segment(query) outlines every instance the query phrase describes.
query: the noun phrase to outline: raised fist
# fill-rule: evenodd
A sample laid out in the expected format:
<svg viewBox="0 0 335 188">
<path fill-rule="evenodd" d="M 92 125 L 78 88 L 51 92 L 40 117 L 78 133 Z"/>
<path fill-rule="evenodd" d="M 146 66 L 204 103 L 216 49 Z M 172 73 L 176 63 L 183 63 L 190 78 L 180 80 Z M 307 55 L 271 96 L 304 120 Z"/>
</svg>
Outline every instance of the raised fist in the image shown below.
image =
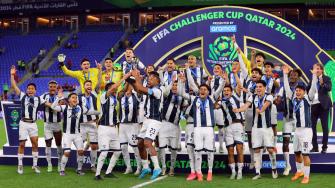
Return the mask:
<svg viewBox="0 0 335 188">
<path fill-rule="evenodd" d="M 16 73 L 16 69 L 14 65 L 12 65 L 10 70 L 10 74 L 13 75 L 17 74 Z"/>
</svg>

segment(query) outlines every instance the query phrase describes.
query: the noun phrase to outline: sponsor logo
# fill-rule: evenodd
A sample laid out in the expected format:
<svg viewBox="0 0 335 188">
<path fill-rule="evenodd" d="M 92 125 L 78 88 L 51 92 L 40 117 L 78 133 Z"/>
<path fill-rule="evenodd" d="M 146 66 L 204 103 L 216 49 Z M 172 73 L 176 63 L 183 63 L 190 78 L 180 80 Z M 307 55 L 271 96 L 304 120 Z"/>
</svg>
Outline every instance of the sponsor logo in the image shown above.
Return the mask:
<svg viewBox="0 0 335 188">
<path fill-rule="evenodd" d="M 18 129 L 18 125 L 19 126 L 17 122 L 19 118 L 19 112 L 16 110 L 12 110 L 10 114 L 10 117 L 12 121 L 12 123 L 10 123 L 11 128 L 14 130 Z"/>
<path fill-rule="evenodd" d="M 210 28 L 210 32 L 213 33 L 218 33 L 233 32 L 237 32 L 237 26 L 235 25 L 211 25 Z"/>
<path fill-rule="evenodd" d="M 237 50 L 234 46 L 234 44 L 230 37 L 226 36 L 220 36 L 213 41 L 213 43 L 209 44 L 209 52 L 208 50 L 209 56 L 208 54 L 209 59 L 207 59 L 207 63 L 209 63 L 212 67 L 216 64 L 220 64 L 221 66 L 225 68 L 230 65 L 234 60 L 238 58 L 238 55 Z"/>
</svg>

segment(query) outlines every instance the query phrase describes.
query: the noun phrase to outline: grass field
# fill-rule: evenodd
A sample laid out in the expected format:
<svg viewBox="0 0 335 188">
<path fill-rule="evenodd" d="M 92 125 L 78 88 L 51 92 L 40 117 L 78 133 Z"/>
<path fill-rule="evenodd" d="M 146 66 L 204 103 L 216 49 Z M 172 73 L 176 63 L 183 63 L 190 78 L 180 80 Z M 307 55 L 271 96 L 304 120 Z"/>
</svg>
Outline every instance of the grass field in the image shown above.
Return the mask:
<svg viewBox="0 0 335 188">
<path fill-rule="evenodd" d="M 1 187 L 10 188 L 31 188 L 36 187 L 51 188 L 55 187 L 59 188 L 64 187 L 93 187 L 97 188 L 104 187 L 117 187 L 124 188 L 133 186 L 149 181 L 149 175 L 144 179 L 139 179 L 133 175 L 124 175 L 120 173 L 116 173 L 117 179 L 105 179 L 98 182 L 94 180 L 94 173 L 88 172 L 83 176 L 78 177 L 75 173 L 73 169 L 68 169 L 66 177 L 60 177 L 57 172 L 49 173 L 46 172 L 46 168 L 42 168 L 42 174 L 34 174 L 30 167 L 25 167 L 23 176 L 16 173 L 16 166 L 0 166 L 0 183 Z M 212 182 L 196 182 L 198 181 L 186 182 L 184 174 L 179 174 L 174 177 L 169 177 L 144 187 L 174 188 L 195 187 L 202 187 L 206 188 L 213 187 L 236 188 L 248 188 L 252 187 L 263 188 L 287 188 L 291 187 L 318 188 L 320 187 L 327 188 L 335 187 L 330 180 L 335 177 L 335 175 L 329 174 L 312 174 L 310 184 L 308 185 L 301 185 L 300 182 L 291 182 L 289 177 L 284 177 L 280 176 L 276 181 L 272 179 L 270 174 L 265 174 L 262 179 L 255 181 L 251 179 L 252 175 L 249 174 L 245 176 L 243 180 L 238 181 L 229 179 L 227 174 L 215 175 Z"/>
</svg>

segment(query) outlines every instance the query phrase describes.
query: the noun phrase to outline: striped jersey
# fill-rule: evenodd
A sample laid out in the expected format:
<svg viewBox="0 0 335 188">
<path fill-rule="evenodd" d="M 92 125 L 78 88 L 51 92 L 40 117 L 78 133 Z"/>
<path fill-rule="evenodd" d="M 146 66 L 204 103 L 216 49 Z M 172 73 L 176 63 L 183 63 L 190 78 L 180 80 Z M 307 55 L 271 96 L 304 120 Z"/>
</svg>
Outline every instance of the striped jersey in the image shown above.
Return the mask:
<svg viewBox="0 0 335 188">
<path fill-rule="evenodd" d="M 52 109 L 49 107 L 45 106 L 44 109 L 44 122 L 51 123 L 57 123 L 61 122 L 61 112 L 57 112 Z M 45 93 L 41 95 L 40 98 L 46 101 L 47 101 L 52 104 L 56 99 L 57 96 L 55 95 L 50 95 L 50 93 Z"/>
<path fill-rule="evenodd" d="M 296 127 L 298 128 L 300 127 L 311 128 L 311 123 L 312 125 L 311 118 L 311 101 L 309 100 L 307 95 L 304 95 L 306 96 L 302 99 L 297 99 L 295 96 L 292 101 L 293 105 L 293 115 L 295 122 Z"/>
<path fill-rule="evenodd" d="M 178 72 L 179 71 L 175 70 L 170 72 L 166 71 L 163 73 L 163 78 L 160 79 L 162 79 L 161 82 L 162 85 L 165 86 L 169 85 L 172 81 L 174 76 L 178 74 Z"/>
<path fill-rule="evenodd" d="M 262 97 L 257 96 L 259 95 L 253 94 L 255 95 L 250 96 L 247 101 L 251 103 L 253 107 L 253 126 L 257 126 L 257 128 L 267 128 L 271 127 L 271 106 L 273 102 L 273 96 L 271 95 L 266 94 Z M 263 113 L 259 114 L 256 113 L 256 108 L 261 109 L 265 103 L 265 101 L 269 101 L 271 104 Z"/>
<path fill-rule="evenodd" d="M 120 122 L 117 114 L 116 106 L 117 108 L 117 100 L 116 96 L 112 95 L 111 95 L 107 97 L 106 92 L 105 92 L 101 95 L 100 99 L 102 107 L 101 108 L 102 113 L 102 117 L 100 118 L 99 125 L 103 125 L 107 126 L 111 125 L 115 125 Z"/>
<path fill-rule="evenodd" d="M 97 111 L 97 95 L 93 90 L 89 96 L 87 96 L 84 94 L 82 94 L 78 96 L 79 101 L 79 105 L 82 106 L 84 105 L 89 111 Z M 98 120 L 98 116 L 94 115 L 88 115 L 82 114 L 81 119 L 80 118 L 81 123 L 83 123 L 96 120 L 97 118 Z"/>
<path fill-rule="evenodd" d="M 236 113 L 232 111 L 234 110 L 232 109 L 236 109 L 241 107 L 241 102 L 237 97 L 233 96 L 229 97 L 231 98 L 226 98 L 222 99 L 222 103 L 221 107 L 223 111 L 224 119 L 225 126 L 227 126 L 233 123 L 233 121 L 238 121 L 242 122 L 243 120 L 243 116 L 241 112 Z"/>
<path fill-rule="evenodd" d="M 173 92 L 170 92 L 167 97 L 164 98 L 163 108 L 162 113 L 162 118 L 167 121 L 176 124 L 174 125 L 178 125 L 180 118 L 180 114 L 185 103 L 185 101 L 182 97 L 172 93 Z"/>
<path fill-rule="evenodd" d="M 163 120 L 162 119 L 161 112 L 162 112 L 163 102 L 163 87 L 154 87 L 148 89 L 148 94 L 147 94 L 143 96 L 144 106 L 144 116 L 149 119 L 153 119 L 159 121 Z"/>
<path fill-rule="evenodd" d="M 125 95 L 120 99 L 121 104 L 120 113 L 120 119 L 122 123 L 136 123 L 138 122 L 137 115 L 138 117 L 139 104 L 140 102 L 138 98 L 136 93 L 133 93 L 129 96 Z"/>
<path fill-rule="evenodd" d="M 62 108 L 61 109 L 61 112 L 63 112 L 63 120 L 64 118 L 63 125 L 63 132 L 69 134 L 76 134 L 80 133 L 80 118 L 84 112 L 85 109 L 85 113 L 87 110 L 84 106 L 84 110 L 83 109 L 81 106 L 77 105 L 73 107 L 71 107 L 68 105 L 62 105 L 58 107 Z"/>
<path fill-rule="evenodd" d="M 263 75 L 261 79 L 262 81 L 263 79 L 266 83 L 266 94 L 274 94 L 276 89 L 274 85 L 275 80 L 277 82 L 279 82 L 279 79 L 276 79 L 272 77 L 269 78 L 265 75 Z"/>
<path fill-rule="evenodd" d="M 208 77 L 207 73 L 205 71 L 202 67 L 196 67 L 194 68 L 189 68 L 185 70 L 188 72 L 189 72 L 193 79 L 195 83 L 198 87 L 203 83 L 205 83 L 205 78 Z M 185 87 L 186 91 L 188 92 L 190 88 L 189 83 L 188 81 L 187 81 Z M 188 79 L 188 74 L 184 75 L 186 76 L 186 80 L 189 80 Z"/>
<path fill-rule="evenodd" d="M 189 113 L 191 113 L 189 115 L 193 116 L 194 123 L 194 127 L 213 127 L 215 126 L 214 109 L 214 104 L 213 100 L 209 97 L 208 97 L 205 99 L 201 99 L 200 97 L 196 96 L 190 96 L 191 98 L 191 109 Z"/>
<path fill-rule="evenodd" d="M 36 121 L 37 117 L 37 110 L 39 106 L 40 105 L 45 103 L 46 101 L 43 99 L 39 97 L 35 96 L 31 96 L 31 97 L 26 94 L 22 92 L 20 93 L 21 109 L 21 119 L 25 119 L 29 120 Z"/>
<path fill-rule="evenodd" d="M 140 61 L 136 62 L 138 63 L 134 62 L 128 63 L 127 61 L 123 61 L 122 66 L 123 74 L 126 74 L 132 70 L 137 69 L 139 69 L 144 70 L 145 68 L 144 64 Z"/>
</svg>

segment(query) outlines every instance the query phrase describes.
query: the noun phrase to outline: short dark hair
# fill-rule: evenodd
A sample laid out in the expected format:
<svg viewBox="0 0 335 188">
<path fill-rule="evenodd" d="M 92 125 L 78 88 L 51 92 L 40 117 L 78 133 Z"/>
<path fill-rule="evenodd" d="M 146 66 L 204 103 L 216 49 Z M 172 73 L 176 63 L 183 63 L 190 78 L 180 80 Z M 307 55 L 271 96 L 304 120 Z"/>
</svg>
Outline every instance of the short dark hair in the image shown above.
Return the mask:
<svg viewBox="0 0 335 188">
<path fill-rule="evenodd" d="M 259 52 L 255 54 L 255 57 L 259 56 L 263 57 L 264 61 L 266 58 L 266 57 L 264 53 L 260 52 Z"/>
<path fill-rule="evenodd" d="M 306 89 L 305 85 L 299 84 L 294 88 L 297 89 L 301 89 L 305 91 L 306 91 Z"/>
<path fill-rule="evenodd" d="M 261 76 L 263 74 L 261 70 L 262 69 L 257 68 L 253 68 L 251 72 L 257 71 L 255 72 L 258 72 Z"/>
<path fill-rule="evenodd" d="M 176 62 L 175 59 L 170 57 L 170 58 L 167 59 L 167 61 L 171 60 L 172 61 L 175 63 Z"/>
<path fill-rule="evenodd" d="M 89 62 L 89 59 L 85 58 L 84 57 L 81 61 L 81 66 L 82 64 L 83 63 L 87 61 Z"/>
<path fill-rule="evenodd" d="M 214 64 L 213 69 L 215 66 L 219 66 L 222 70 L 222 65 L 220 64 Z"/>
<path fill-rule="evenodd" d="M 223 87 L 225 88 L 229 88 L 232 92 L 233 90 L 233 89 L 231 85 L 230 84 L 227 84 Z"/>
<path fill-rule="evenodd" d="M 288 75 L 289 75 L 293 72 L 297 73 L 299 78 L 300 77 L 302 76 L 302 71 L 299 69 L 294 69 L 290 71 Z"/>
<path fill-rule="evenodd" d="M 159 73 L 155 72 L 157 71 L 153 71 L 149 73 L 149 75 L 153 75 L 155 77 L 160 81 L 160 78 Z"/>
<path fill-rule="evenodd" d="M 201 87 L 206 87 L 209 92 L 211 91 L 210 87 L 205 83 L 203 83 L 199 86 L 199 90 Z"/>
<path fill-rule="evenodd" d="M 103 60 L 105 61 L 109 60 L 113 62 L 113 59 L 109 57 L 108 57 Z"/>
<path fill-rule="evenodd" d="M 258 84 L 262 84 L 265 88 L 267 84 L 266 83 L 264 80 L 259 80 L 255 83 Z"/>
<path fill-rule="evenodd" d="M 69 98 L 73 95 L 79 96 L 78 95 L 78 94 L 74 92 L 73 92 L 69 94 L 68 97 Z"/>
<path fill-rule="evenodd" d="M 92 81 L 90 80 L 85 80 L 83 84 L 84 85 L 89 82 L 90 83 L 92 84 Z"/>
<path fill-rule="evenodd" d="M 129 50 L 133 52 L 134 54 L 134 52 L 133 48 L 128 48 L 130 47 L 126 48 L 126 51 Z"/>
<path fill-rule="evenodd" d="M 272 67 L 273 68 L 274 68 L 274 64 L 272 62 L 268 62 L 268 61 L 264 63 L 264 67 L 267 65 Z"/>
<path fill-rule="evenodd" d="M 148 64 L 150 65 L 147 65 L 147 67 L 151 67 L 150 66 L 154 68 L 156 67 L 152 64 Z"/>
<path fill-rule="evenodd" d="M 105 91 L 106 91 L 115 83 L 112 82 L 110 82 L 106 84 L 105 87 Z"/>
<path fill-rule="evenodd" d="M 27 88 L 30 86 L 33 86 L 35 89 L 36 91 L 37 88 L 35 83 L 28 83 Z"/>
</svg>

